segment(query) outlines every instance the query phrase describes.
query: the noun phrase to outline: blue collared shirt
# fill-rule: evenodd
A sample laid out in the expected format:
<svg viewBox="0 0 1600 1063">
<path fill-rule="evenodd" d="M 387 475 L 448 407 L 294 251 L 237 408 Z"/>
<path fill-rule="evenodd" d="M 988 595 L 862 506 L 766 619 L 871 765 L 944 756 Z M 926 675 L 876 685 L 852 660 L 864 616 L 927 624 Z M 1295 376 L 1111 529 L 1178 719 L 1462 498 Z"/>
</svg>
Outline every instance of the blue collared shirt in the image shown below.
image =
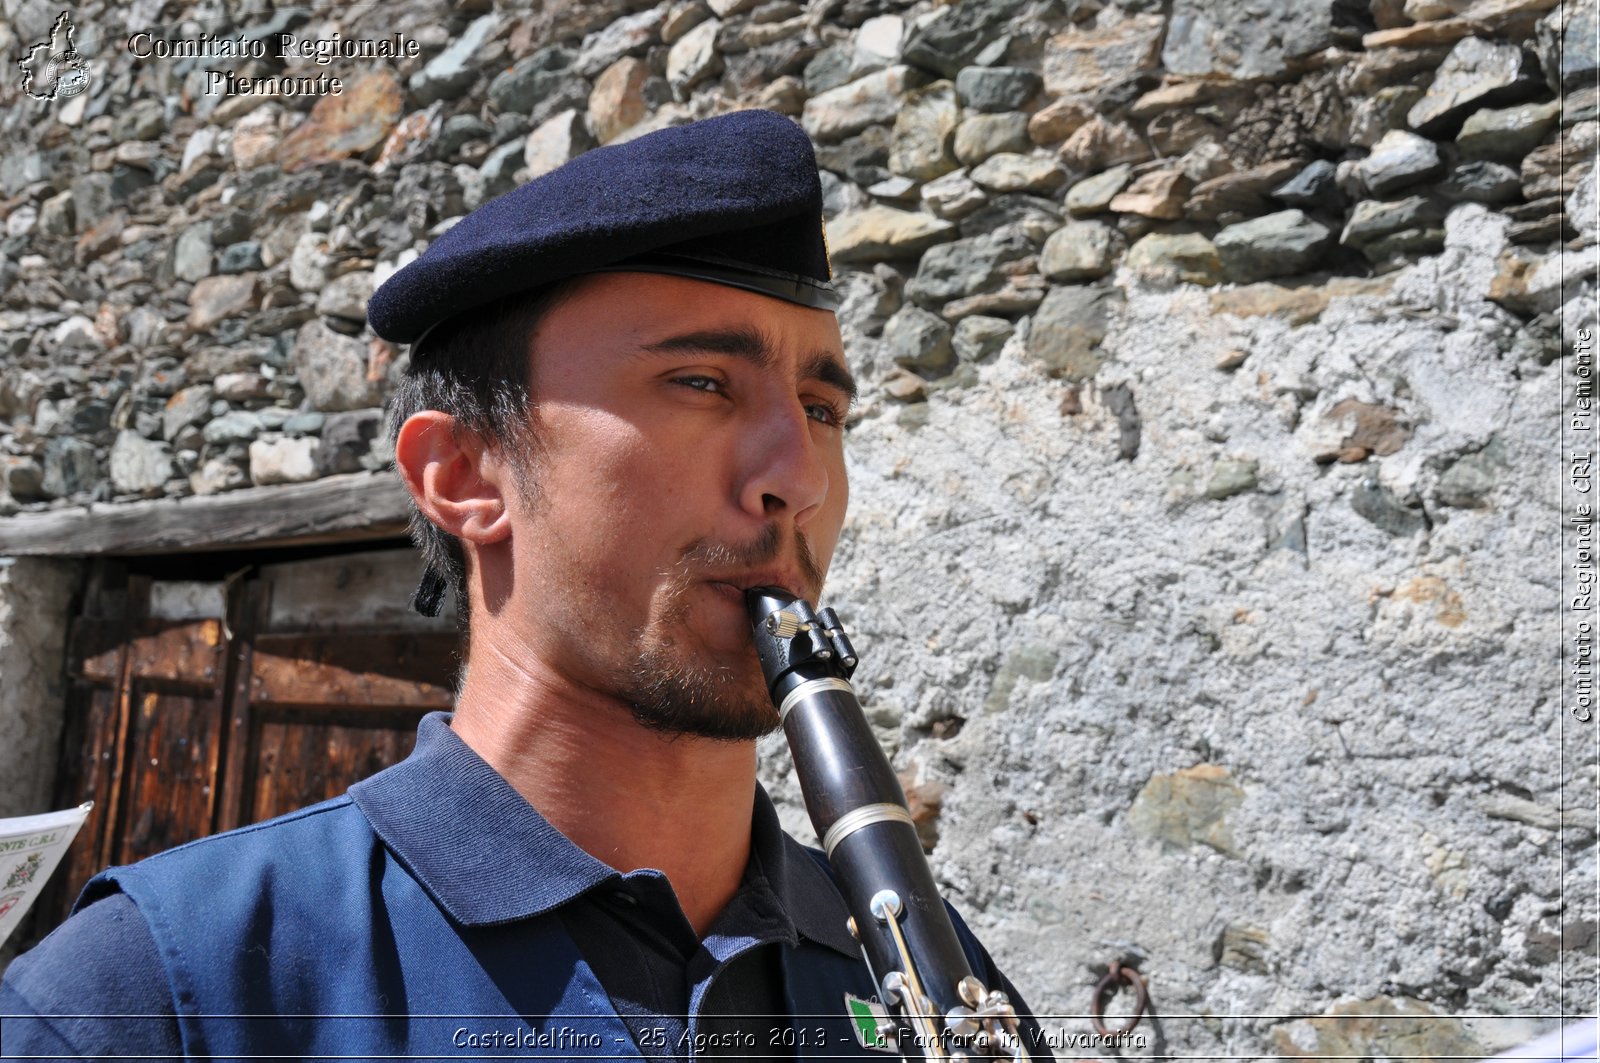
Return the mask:
<svg viewBox="0 0 1600 1063">
<path fill-rule="evenodd" d="M 352 787 L 351 794 L 383 840 L 448 912 L 464 925 L 497 925 L 556 911 L 647 1057 L 686 1058 L 671 1049 L 697 1039 L 704 1044 L 727 1044 L 757 1016 L 759 1029 L 747 1030 L 766 1041 L 771 1016 L 785 1010 L 772 944 L 796 945 L 802 937 L 854 958 L 860 955 L 829 876 L 780 826 L 771 801 L 758 785 L 753 795 L 752 850 L 741 888 L 701 940 L 690 925 L 665 874 L 648 869 L 622 873 L 584 851 L 554 827 L 447 726 L 448 716 L 438 712 L 421 721 L 415 753 L 404 763 Z"/>
<path fill-rule="evenodd" d="M 425 717 L 409 759 L 354 786 L 346 796 L 270 822 L 181 846 L 130 868 L 109 870 L 86 889 L 74 917 L 9 969 L 0 992 L 0 1013 L 55 1019 L 7 1023 L 7 1051 L 34 1054 L 179 1054 L 218 1035 L 206 1010 L 262 1010 L 259 984 L 276 979 L 287 985 L 262 998 L 296 1007 L 418 1011 L 421 1000 L 361 989 L 362 981 L 419 994 L 428 959 L 373 959 L 442 932 L 515 953 L 526 927 L 545 927 L 528 940 L 557 941 L 564 930 L 640 1052 L 650 1058 L 779 1054 L 811 1046 L 776 1037 L 802 998 L 843 1006 L 791 982 L 794 956 L 812 956 L 804 971 L 861 967 L 838 890 L 815 856 L 781 831 L 771 802 L 758 787 L 753 796 L 752 852 L 740 890 L 701 939 L 688 923 L 665 876 L 653 869 L 621 873 L 585 852 L 554 828 L 450 729 L 447 713 Z M 282 969 L 291 957 L 315 957 L 320 948 L 331 954 L 325 978 L 347 977 L 350 990 L 307 991 L 303 972 L 285 980 Z M 318 897 L 326 895 L 325 907 L 348 915 L 318 931 Z M 532 976 L 554 985 L 566 976 L 535 966 Z M 747 1044 L 752 1036 L 762 1048 L 718 1053 L 717 1046 Z M 232 957 L 232 973 L 212 973 L 218 955 Z M 538 965 L 539 956 L 484 962 Z M 329 940 L 335 924 L 346 943 Z"/>
</svg>

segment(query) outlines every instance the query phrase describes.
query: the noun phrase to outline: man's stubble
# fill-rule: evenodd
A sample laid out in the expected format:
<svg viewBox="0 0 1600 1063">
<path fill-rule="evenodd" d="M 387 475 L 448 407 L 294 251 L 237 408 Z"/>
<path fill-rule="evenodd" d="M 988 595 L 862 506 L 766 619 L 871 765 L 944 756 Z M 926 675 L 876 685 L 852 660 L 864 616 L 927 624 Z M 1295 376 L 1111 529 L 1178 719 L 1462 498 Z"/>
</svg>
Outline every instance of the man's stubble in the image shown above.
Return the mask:
<svg viewBox="0 0 1600 1063">
<path fill-rule="evenodd" d="M 708 577 L 771 566 L 782 558 L 785 538 L 781 526 L 773 521 L 750 543 L 736 544 L 700 539 L 686 547 L 668 583 L 666 605 L 655 624 L 645 623 L 630 633 L 633 658 L 615 670 L 621 685 L 611 693 L 628 705 L 638 724 L 664 735 L 700 737 L 729 742 L 753 741 L 777 730 L 782 724 L 768 690 L 751 640 L 742 659 L 731 664 L 699 660 L 678 636 L 692 612 L 691 597 Z M 524 514 L 535 518 L 542 503 L 541 474 L 546 457 L 540 436 L 529 427 L 519 434 L 509 449 L 517 502 Z M 810 588 L 794 588 L 801 593 L 820 591 L 824 576 L 803 533 L 794 529 L 794 566 Z"/>
<path fill-rule="evenodd" d="M 769 566 L 781 557 L 784 536 L 778 524 L 770 524 L 758 538 L 747 544 L 728 544 L 700 540 L 688 547 L 680 561 L 657 630 L 641 629 L 634 634 L 638 653 L 630 672 L 626 698 L 638 723 L 663 734 L 686 735 L 733 742 L 755 740 L 776 730 L 782 723 L 770 698 L 752 641 L 743 660 L 734 665 L 695 660 L 673 633 L 680 630 L 692 609 L 687 597 L 709 576 Z M 820 586 L 821 575 L 805 537 L 795 531 L 796 566 L 814 588 Z"/>
</svg>

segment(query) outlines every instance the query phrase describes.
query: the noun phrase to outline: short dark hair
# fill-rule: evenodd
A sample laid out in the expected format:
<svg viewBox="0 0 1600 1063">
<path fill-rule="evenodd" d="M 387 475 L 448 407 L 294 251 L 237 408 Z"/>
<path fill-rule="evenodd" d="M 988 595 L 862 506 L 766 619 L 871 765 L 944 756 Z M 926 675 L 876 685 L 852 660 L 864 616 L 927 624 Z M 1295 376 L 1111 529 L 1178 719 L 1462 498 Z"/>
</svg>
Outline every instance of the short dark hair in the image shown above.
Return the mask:
<svg viewBox="0 0 1600 1063">
<path fill-rule="evenodd" d="M 531 499 L 536 487 L 532 473 L 539 442 L 528 413 L 533 403 L 532 336 L 543 316 L 558 305 L 573 286 L 569 280 L 529 291 L 515 293 L 435 327 L 412 351 L 401 380 L 390 399 L 388 433 L 391 451 L 406 420 L 418 412 L 435 409 L 454 418 L 455 431 L 475 434 L 509 458 L 522 493 Z M 471 631 L 465 554 L 458 538 L 433 524 L 410 498 L 409 532 L 428 573 L 436 574 L 455 594 L 459 627 Z"/>
</svg>

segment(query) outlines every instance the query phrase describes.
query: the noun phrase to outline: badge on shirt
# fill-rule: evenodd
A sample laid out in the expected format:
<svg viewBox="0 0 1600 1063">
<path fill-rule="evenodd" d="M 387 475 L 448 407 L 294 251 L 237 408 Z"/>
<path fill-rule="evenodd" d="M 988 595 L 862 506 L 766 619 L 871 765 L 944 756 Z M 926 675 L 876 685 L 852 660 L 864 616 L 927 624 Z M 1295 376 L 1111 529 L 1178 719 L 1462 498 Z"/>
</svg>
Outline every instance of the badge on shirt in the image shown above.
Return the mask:
<svg viewBox="0 0 1600 1063">
<path fill-rule="evenodd" d="M 895 1024 L 884 1005 L 878 1002 L 866 1000 L 847 993 L 844 997 L 847 1012 L 852 1020 L 852 1028 L 859 1043 L 863 1048 L 894 1053 L 899 1052 L 894 1043 Z"/>
</svg>

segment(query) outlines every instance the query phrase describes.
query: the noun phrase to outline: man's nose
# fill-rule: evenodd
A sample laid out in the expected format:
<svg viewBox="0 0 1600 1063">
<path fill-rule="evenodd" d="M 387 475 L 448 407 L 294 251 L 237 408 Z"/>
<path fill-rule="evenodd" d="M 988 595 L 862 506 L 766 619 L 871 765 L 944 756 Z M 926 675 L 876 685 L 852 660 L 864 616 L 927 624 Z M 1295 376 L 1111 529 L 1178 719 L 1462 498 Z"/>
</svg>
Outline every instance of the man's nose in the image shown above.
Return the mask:
<svg viewBox="0 0 1600 1063">
<path fill-rule="evenodd" d="M 802 526 L 827 498 L 832 486 L 824 452 L 815 435 L 811 421 L 802 405 L 795 403 L 785 409 L 772 411 L 761 417 L 746 439 L 748 471 L 741 489 L 741 504 L 749 514 L 767 519 L 789 519 L 797 528 Z"/>
</svg>

